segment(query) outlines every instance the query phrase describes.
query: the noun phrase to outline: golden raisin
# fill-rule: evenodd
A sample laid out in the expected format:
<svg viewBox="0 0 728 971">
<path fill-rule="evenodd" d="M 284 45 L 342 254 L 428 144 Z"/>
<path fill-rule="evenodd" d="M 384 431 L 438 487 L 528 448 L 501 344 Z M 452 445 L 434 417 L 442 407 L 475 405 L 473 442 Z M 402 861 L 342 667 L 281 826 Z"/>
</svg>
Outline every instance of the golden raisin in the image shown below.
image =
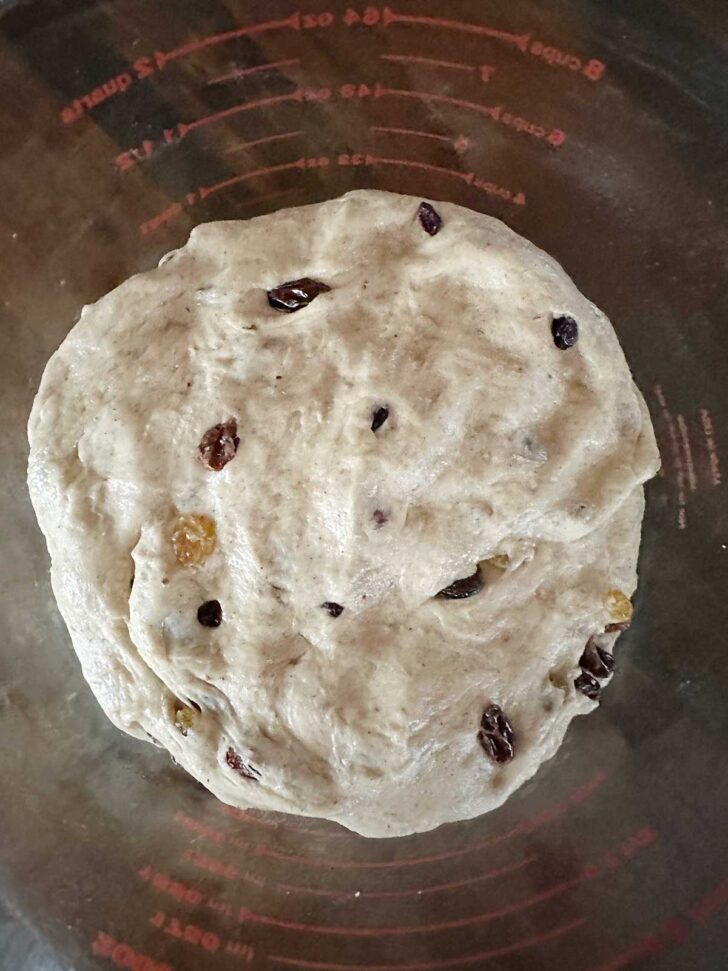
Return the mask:
<svg viewBox="0 0 728 971">
<path fill-rule="evenodd" d="M 633 612 L 633 606 L 629 598 L 621 591 L 617 589 L 610 589 L 607 594 L 607 603 L 611 620 L 615 622 L 625 622 L 631 619 Z"/>
<path fill-rule="evenodd" d="M 196 713 L 193 709 L 185 707 L 175 711 L 175 718 L 174 722 L 177 729 L 183 736 L 187 736 L 189 730 L 194 728 L 196 717 Z"/>
<path fill-rule="evenodd" d="M 197 565 L 202 565 L 215 550 L 217 541 L 216 526 L 214 520 L 204 515 L 188 514 L 179 517 L 172 536 L 172 542 L 176 559 L 179 564 L 184 566 Z"/>
<path fill-rule="evenodd" d="M 499 570 L 506 570 L 509 564 L 510 559 L 508 554 L 502 553 L 504 554 L 498 554 L 490 558 L 486 562 L 487 564 Z"/>
</svg>

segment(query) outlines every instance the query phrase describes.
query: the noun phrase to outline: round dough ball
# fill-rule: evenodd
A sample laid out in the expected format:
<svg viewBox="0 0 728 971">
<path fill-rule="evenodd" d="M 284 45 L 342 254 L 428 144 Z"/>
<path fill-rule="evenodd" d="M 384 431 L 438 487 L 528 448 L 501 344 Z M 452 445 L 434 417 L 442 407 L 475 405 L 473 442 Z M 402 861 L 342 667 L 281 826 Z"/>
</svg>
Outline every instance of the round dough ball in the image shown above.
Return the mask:
<svg viewBox="0 0 728 971">
<path fill-rule="evenodd" d="M 194 776 L 227 803 L 333 819 L 366 836 L 403 835 L 492 810 L 554 754 L 571 719 L 596 705 L 574 685 L 588 638 L 611 647 L 615 589 L 628 596 L 635 587 L 644 482 L 659 466 L 649 416 L 608 319 L 584 298 L 552 259 L 495 219 L 443 202 L 434 204 L 442 225 L 420 218 L 417 197 L 358 190 L 338 199 L 250 220 L 197 226 L 186 245 L 89 307 L 47 366 L 30 420 L 29 488 L 51 554 L 53 588 L 90 686 L 114 724 L 135 736 L 157 740 Z M 489 735 L 480 723 L 495 704 L 509 723 Z M 477 572 L 477 582 L 454 587 L 458 599 L 437 594 Z"/>
</svg>

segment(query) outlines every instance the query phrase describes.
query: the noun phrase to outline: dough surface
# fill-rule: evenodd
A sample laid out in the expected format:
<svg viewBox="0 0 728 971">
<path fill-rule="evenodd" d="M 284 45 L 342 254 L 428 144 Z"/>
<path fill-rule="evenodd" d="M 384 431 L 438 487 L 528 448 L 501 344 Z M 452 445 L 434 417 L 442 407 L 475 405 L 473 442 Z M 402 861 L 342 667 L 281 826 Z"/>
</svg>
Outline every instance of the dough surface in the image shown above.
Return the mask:
<svg viewBox="0 0 728 971">
<path fill-rule="evenodd" d="M 53 589 L 91 688 L 112 721 L 130 734 L 159 742 L 194 776 L 227 803 L 329 818 L 370 837 L 403 835 L 493 810 L 555 753 L 572 718 L 596 707 L 574 684 L 585 643 L 594 635 L 611 648 L 609 590 L 634 591 L 645 482 L 659 466 L 651 422 L 610 323 L 576 288 L 556 262 L 497 220 L 448 203 L 433 202 L 443 226 L 430 236 L 418 219 L 419 198 L 358 190 L 338 199 L 250 220 L 198 225 L 185 246 L 83 310 L 81 318 L 47 366 L 30 418 L 29 490 L 51 554 Z M 203 562 L 179 563 L 174 537 L 184 516 L 206 516 L 215 523 L 216 546 Z M 488 755 L 477 736 L 483 712 L 496 703 L 514 728 L 514 758 L 501 764 Z M 330 287 L 294 314 L 271 308 L 265 291 L 307 276 Z M 238 448 L 219 472 L 204 465 L 198 446 L 209 428 L 235 420 Z M 468 599 L 443 599 L 436 594 L 480 565 L 484 587 Z M 578 343 L 561 351 L 552 337 L 552 319 L 563 314 L 578 321 Z M 196 611 L 213 599 L 222 609 L 220 626 L 203 626 Z M 373 415 L 383 407 L 389 414 L 374 432 Z"/>
</svg>

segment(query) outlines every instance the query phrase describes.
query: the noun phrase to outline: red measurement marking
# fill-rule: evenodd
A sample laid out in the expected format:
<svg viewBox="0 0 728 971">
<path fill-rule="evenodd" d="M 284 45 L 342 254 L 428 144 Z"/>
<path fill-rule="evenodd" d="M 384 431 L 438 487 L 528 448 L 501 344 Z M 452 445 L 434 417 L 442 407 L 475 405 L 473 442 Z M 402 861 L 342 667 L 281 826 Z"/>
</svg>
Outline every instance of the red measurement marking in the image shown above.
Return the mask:
<svg viewBox="0 0 728 971">
<path fill-rule="evenodd" d="M 481 179 L 476 177 L 473 182 L 473 185 L 487 194 L 513 203 L 517 205 L 526 205 L 526 195 L 522 192 L 514 192 L 506 187 L 500 186 L 490 181 Z"/>
<path fill-rule="evenodd" d="M 225 948 L 225 953 L 234 957 L 247 961 L 252 961 L 255 956 L 255 949 L 250 945 L 232 941 L 227 941 Z"/>
<path fill-rule="evenodd" d="M 138 876 L 143 880 L 150 883 L 154 888 L 173 897 L 180 902 L 197 905 L 204 899 L 204 895 L 198 890 L 180 881 L 175 880 L 165 873 L 155 871 L 150 865 L 138 870 Z"/>
<path fill-rule="evenodd" d="M 384 134 L 388 134 L 421 137 L 443 142 L 453 146 L 459 152 L 465 151 L 470 145 L 469 140 L 461 135 L 454 139 L 450 137 L 434 133 L 411 129 L 407 129 L 377 126 L 374 126 L 369 129 L 374 135 Z"/>
<path fill-rule="evenodd" d="M 190 124 L 180 123 L 173 129 L 165 129 L 163 136 L 157 143 L 150 140 L 145 140 L 140 148 L 130 149 L 117 156 L 115 163 L 120 172 L 127 172 L 154 155 L 157 151 L 171 144 L 176 144 L 193 128 L 197 126 L 197 122 Z M 241 150 L 303 134 L 301 130 L 262 137 L 258 139 L 241 143 L 228 150 L 223 154 L 232 154 Z M 245 110 L 262 106 L 261 102 L 249 102 L 242 108 L 236 107 L 234 111 Z M 209 123 L 209 119 L 204 119 L 202 123 Z"/>
<path fill-rule="evenodd" d="M 129 89 L 134 82 L 134 78 L 130 72 L 126 71 L 94 88 L 91 92 L 81 95 L 60 110 L 61 119 L 64 124 L 70 124 L 76 121 L 87 111 L 103 103 L 114 96 L 123 93 Z"/>
<path fill-rule="evenodd" d="M 578 56 L 562 51 L 557 48 L 547 45 L 539 41 L 533 41 L 528 48 L 529 53 L 543 59 L 548 65 L 565 67 L 574 72 L 580 72 L 584 76 L 593 81 L 601 80 L 606 70 L 605 64 L 597 59 L 591 59 L 585 63 Z"/>
<path fill-rule="evenodd" d="M 366 937 L 389 937 L 438 932 L 476 926 L 519 912 L 561 895 L 571 889 L 584 883 L 588 878 L 581 876 L 572 880 L 564 881 L 521 901 L 468 917 L 419 925 L 412 925 L 369 927 L 318 925 L 297 922 L 255 913 L 242 907 L 238 918 L 241 922 L 258 924 L 296 931 L 321 934 Z"/>
<path fill-rule="evenodd" d="M 728 905 L 728 878 L 726 878 L 716 887 L 706 894 L 690 908 L 690 914 L 693 920 L 699 924 L 703 924 L 710 920 L 715 914 Z"/>
<path fill-rule="evenodd" d="M 229 902 L 222 899 L 209 897 L 205 902 L 205 906 L 218 913 L 223 913 L 227 918 L 233 919 L 233 907 Z"/>
<path fill-rule="evenodd" d="M 174 202 L 164 210 L 141 225 L 140 230 L 141 235 L 147 235 L 157 229 L 162 225 L 174 219 L 183 212 L 183 205 L 179 202 Z"/>
<path fill-rule="evenodd" d="M 406 89 L 387 88 L 378 82 L 375 86 L 375 97 L 393 96 L 416 99 L 426 102 L 439 102 L 476 111 L 498 121 L 503 106 L 487 106 L 475 102 L 454 98 L 450 96 Z"/>
<path fill-rule="evenodd" d="M 416 889 L 393 891 L 362 891 L 358 894 L 361 899 L 396 898 L 398 897 L 421 896 L 442 891 L 450 891 L 506 875 L 524 868 L 535 861 L 537 857 L 530 857 L 511 865 L 502 867 L 468 879 Z M 352 891 L 335 891 L 311 888 L 306 886 L 297 885 L 279 884 L 279 889 L 291 892 L 338 898 L 354 896 Z"/>
<path fill-rule="evenodd" d="M 297 130 L 264 137 L 250 141 L 240 143 L 225 152 L 226 155 L 234 154 L 238 152 L 264 144 L 287 139 L 303 135 L 303 131 Z"/>
<path fill-rule="evenodd" d="M 400 63 L 413 63 L 464 71 L 473 73 L 477 69 L 472 65 L 463 63 L 440 60 L 418 56 L 391 54 L 380 54 L 382 60 Z"/>
<path fill-rule="evenodd" d="M 282 824 L 278 822 L 265 819 L 250 812 L 242 810 L 220 803 L 217 808 L 224 814 L 234 819 L 259 825 L 277 830 L 282 828 L 290 832 L 298 833 L 327 838 L 352 838 L 351 832 L 342 830 L 331 831 L 304 827 L 288 823 Z M 302 191 L 299 189 L 285 190 L 285 192 Z"/>
<path fill-rule="evenodd" d="M 302 102 L 304 95 L 303 89 L 296 89 L 293 93 L 270 97 L 253 101 L 244 102 L 224 110 L 207 115 L 188 123 L 179 124 L 180 135 L 185 135 L 189 131 L 245 111 L 267 107 L 292 101 Z"/>
<path fill-rule="evenodd" d="M 163 931 L 170 936 L 180 939 L 191 945 L 199 947 L 210 953 L 214 953 L 219 950 L 221 942 L 219 936 L 214 932 L 190 923 L 184 924 L 176 917 L 167 915 L 160 911 L 155 914 L 149 921 L 151 925 Z"/>
<path fill-rule="evenodd" d="M 238 879 L 241 875 L 239 870 L 231 864 L 217 858 L 211 857 L 206 854 L 187 849 L 183 855 L 182 859 L 190 862 L 197 867 L 212 873 L 223 876 L 227 879 L 231 880 Z"/>
<path fill-rule="evenodd" d="M 285 19 L 250 25 L 226 32 L 193 41 L 167 52 L 156 51 L 153 55 L 138 57 L 128 69 L 102 83 L 91 91 L 79 96 L 61 109 L 60 115 L 64 124 L 70 124 L 78 120 L 88 111 L 103 103 L 110 98 L 125 92 L 136 82 L 150 77 L 165 67 L 167 63 L 206 47 L 213 46 L 243 36 L 260 34 L 268 31 L 289 28 L 299 31 L 302 27 L 302 16 L 298 11 Z M 315 15 L 316 22 L 313 26 L 328 26 L 324 15 Z M 307 21 L 303 26 L 312 26 Z M 311 15 L 303 15 L 304 19 Z"/>
<path fill-rule="evenodd" d="M 255 170 L 220 182 L 208 187 L 200 187 L 199 192 L 199 197 L 201 200 L 213 193 L 237 184 L 262 176 L 289 170 L 306 168 L 306 158 L 301 158 L 296 161 L 279 165 Z"/>
<path fill-rule="evenodd" d="M 471 172 L 467 173 L 414 160 L 407 160 L 395 158 L 389 158 L 370 155 L 366 155 L 366 165 L 393 165 L 421 169 L 439 174 L 458 178 L 467 183 L 472 183 L 475 174 Z"/>
<path fill-rule="evenodd" d="M 586 922 L 586 918 L 580 918 L 545 932 L 502 947 L 439 961 L 402 964 L 342 964 L 316 961 L 278 955 L 270 955 L 269 960 L 274 963 L 312 969 L 316 971 L 434 971 L 471 964 L 480 963 L 543 944 L 560 937 L 575 930 Z"/>
<path fill-rule="evenodd" d="M 656 396 L 660 406 L 663 420 L 667 428 L 672 458 L 671 467 L 666 461 L 663 453 L 663 467 L 666 473 L 670 469 L 677 487 L 677 525 L 680 530 L 686 529 L 688 524 L 687 513 L 686 473 L 684 465 L 683 454 L 678 437 L 675 419 L 668 408 L 667 403 L 662 387 L 658 383 L 655 387 Z M 665 444 L 661 441 L 659 444 L 662 455 Z"/>
<path fill-rule="evenodd" d="M 714 486 L 719 486 L 722 482 L 722 476 L 714 431 L 714 425 L 711 413 L 708 409 L 703 407 L 699 411 L 701 424 L 705 438 L 705 445 L 708 457 L 708 464 L 710 476 L 710 484 Z"/>
<path fill-rule="evenodd" d="M 91 951 L 95 956 L 109 959 L 119 968 L 145 969 L 143 971 L 175 971 L 170 964 L 159 962 L 149 956 L 140 952 L 124 942 L 120 942 L 106 933 L 99 931 L 96 940 L 91 943 Z"/>
<path fill-rule="evenodd" d="M 173 817 L 175 822 L 184 828 L 206 839 L 218 844 L 225 843 L 225 833 L 193 818 L 178 810 Z"/>
<path fill-rule="evenodd" d="M 230 80 L 238 80 L 251 75 L 261 72 L 280 68 L 286 66 L 291 66 L 300 64 L 300 59 L 295 58 L 276 61 L 258 65 L 248 68 L 237 68 L 228 74 L 222 75 L 207 82 L 208 86 L 214 85 L 226 82 Z"/>
<path fill-rule="evenodd" d="M 548 130 L 508 111 L 502 105 L 488 106 L 478 103 L 445 95 L 406 89 L 387 88 L 378 81 L 375 86 L 375 97 L 391 96 L 416 99 L 427 103 L 431 102 L 440 103 L 475 111 L 495 121 L 499 122 L 540 139 L 544 139 L 554 146 L 558 146 L 564 143 L 567 137 L 565 133 L 558 129 Z"/>
<path fill-rule="evenodd" d="M 525 53 L 532 34 L 528 33 L 519 35 L 483 25 L 464 22 L 458 20 L 420 15 L 399 14 L 394 12 L 386 6 L 382 12 L 382 21 L 385 26 L 397 23 L 430 26 L 459 31 L 480 36 L 486 36 L 512 44 Z"/>
<path fill-rule="evenodd" d="M 542 811 L 532 818 L 524 821 L 497 836 L 469 844 L 461 848 L 423 856 L 384 861 L 348 861 L 335 858 L 320 859 L 283 854 L 263 845 L 257 849 L 257 855 L 268 856 L 289 863 L 298 863 L 314 866 L 337 869 L 372 869 L 395 868 L 425 864 L 459 858 L 507 841 L 517 836 L 530 834 L 565 815 L 571 808 L 589 800 L 608 778 L 607 772 L 600 771 L 586 783 L 573 792 L 568 798 L 561 803 Z"/>
<path fill-rule="evenodd" d="M 481 65 L 478 67 L 464 63 L 447 61 L 418 56 L 387 54 L 381 54 L 380 59 L 397 63 L 406 63 L 421 64 L 426 66 L 441 67 L 451 69 L 460 70 L 471 73 L 479 72 L 481 80 L 486 83 L 490 81 L 495 73 L 495 67 L 491 65 Z"/>
<path fill-rule="evenodd" d="M 448 175 L 458 177 L 489 195 L 494 196 L 519 205 L 525 205 L 526 198 L 523 192 L 514 193 L 509 189 L 476 177 L 473 172 L 466 173 L 421 162 L 421 161 L 396 158 L 386 158 L 369 155 L 339 156 L 339 164 L 363 164 L 370 165 L 387 164 L 427 170 L 442 175 Z M 459 145 L 455 142 L 455 147 L 459 149 Z"/>
<path fill-rule="evenodd" d="M 189 42 L 162 54 L 163 63 L 183 57 L 202 49 L 224 43 L 241 37 L 254 35 L 270 31 L 288 28 L 296 30 L 301 30 L 301 17 L 300 12 L 296 12 L 287 18 L 242 27 Z"/>
</svg>

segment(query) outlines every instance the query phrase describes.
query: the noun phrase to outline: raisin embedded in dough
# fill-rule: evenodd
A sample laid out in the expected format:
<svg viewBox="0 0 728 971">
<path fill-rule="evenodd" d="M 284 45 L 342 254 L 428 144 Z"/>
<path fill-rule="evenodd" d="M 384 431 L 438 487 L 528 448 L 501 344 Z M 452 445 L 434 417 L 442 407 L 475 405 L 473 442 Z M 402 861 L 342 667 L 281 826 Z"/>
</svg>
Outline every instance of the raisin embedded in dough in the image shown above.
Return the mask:
<svg viewBox="0 0 728 971">
<path fill-rule="evenodd" d="M 374 410 L 372 414 L 371 429 L 374 433 L 385 423 L 389 416 L 389 409 L 385 406 L 381 406 Z"/>
<path fill-rule="evenodd" d="M 484 581 L 482 573 L 478 566 L 473 574 L 465 578 L 457 580 L 437 593 L 438 598 L 455 600 L 464 599 L 471 597 L 478 593 L 483 589 Z"/>
<path fill-rule="evenodd" d="M 328 284 L 306 277 L 297 280 L 284 283 L 272 289 L 267 292 L 268 302 L 272 308 L 282 312 L 291 313 L 297 311 L 310 304 L 319 294 L 330 291 Z"/>
<path fill-rule="evenodd" d="M 592 637 L 588 642 L 579 662 L 580 667 L 585 671 L 597 678 L 607 678 L 614 671 L 615 661 L 613 655 L 596 643 Z"/>
<path fill-rule="evenodd" d="M 252 781 L 258 782 L 261 774 L 255 767 L 248 763 L 232 748 L 228 748 L 226 753 L 225 760 L 228 766 L 241 776 Z"/>
<path fill-rule="evenodd" d="M 553 317 L 552 326 L 552 334 L 555 345 L 562 350 L 566 350 L 572 347 L 577 343 L 578 337 L 578 325 L 576 320 L 570 316 L 566 315 Z"/>
<path fill-rule="evenodd" d="M 335 602 L 324 602 L 321 606 L 334 618 L 338 618 L 342 614 L 344 610 L 343 606 Z"/>
<path fill-rule="evenodd" d="M 438 233 L 442 225 L 442 219 L 440 215 L 430 203 L 424 201 L 420 203 L 418 210 L 418 217 L 423 229 L 432 237 Z"/>
<path fill-rule="evenodd" d="M 483 713 L 478 738 L 482 747 L 493 760 L 499 763 L 511 762 L 514 756 L 514 733 L 509 720 L 498 705 L 492 704 Z"/>
<path fill-rule="evenodd" d="M 209 469 L 213 471 L 220 471 L 235 457 L 240 441 L 237 432 L 237 423 L 233 418 L 226 422 L 217 424 L 210 428 L 203 436 L 199 444 L 198 449 L 202 463 Z"/>
<path fill-rule="evenodd" d="M 223 616 L 222 608 L 220 602 L 216 600 L 210 600 L 201 604 L 197 611 L 197 618 L 199 623 L 203 626 L 211 628 L 219 627 L 222 622 Z"/>
</svg>

